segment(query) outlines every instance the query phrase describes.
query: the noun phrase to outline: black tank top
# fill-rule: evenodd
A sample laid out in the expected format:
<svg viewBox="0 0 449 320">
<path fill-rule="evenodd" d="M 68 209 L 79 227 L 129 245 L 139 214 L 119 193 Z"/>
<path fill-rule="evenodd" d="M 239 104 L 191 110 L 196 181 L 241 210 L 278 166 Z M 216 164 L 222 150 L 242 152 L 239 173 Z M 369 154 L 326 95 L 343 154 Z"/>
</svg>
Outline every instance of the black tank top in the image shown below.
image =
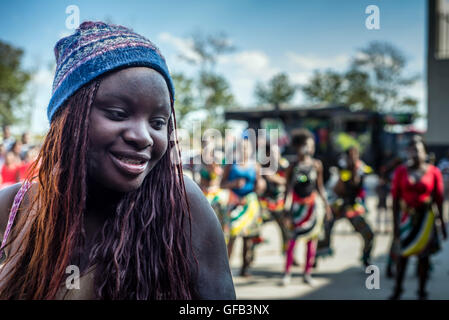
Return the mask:
<svg viewBox="0 0 449 320">
<path fill-rule="evenodd" d="M 293 189 L 298 197 L 303 198 L 310 196 L 316 188 L 317 173 L 314 164 L 306 165 L 296 164 L 293 171 Z"/>
</svg>

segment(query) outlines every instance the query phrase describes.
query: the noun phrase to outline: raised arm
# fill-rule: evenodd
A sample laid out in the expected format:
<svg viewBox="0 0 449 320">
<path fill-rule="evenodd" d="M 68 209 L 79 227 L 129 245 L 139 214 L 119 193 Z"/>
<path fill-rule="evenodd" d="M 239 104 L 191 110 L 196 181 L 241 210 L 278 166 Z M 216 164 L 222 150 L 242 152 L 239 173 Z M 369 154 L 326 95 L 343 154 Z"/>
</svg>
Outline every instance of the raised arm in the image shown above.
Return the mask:
<svg viewBox="0 0 449 320">
<path fill-rule="evenodd" d="M 197 185 L 189 178 L 185 176 L 184 179 L 192 217 L 192 238 L 194 251 L 198 262 L 198 270 L 194 275 L 197 292 L 195 299 L 222 299 L 227 300 L 236 298 L 233 282 L 228 259 L 224 236 L 219 222 L 214 212 L 209 203 Z"/>
</svg>

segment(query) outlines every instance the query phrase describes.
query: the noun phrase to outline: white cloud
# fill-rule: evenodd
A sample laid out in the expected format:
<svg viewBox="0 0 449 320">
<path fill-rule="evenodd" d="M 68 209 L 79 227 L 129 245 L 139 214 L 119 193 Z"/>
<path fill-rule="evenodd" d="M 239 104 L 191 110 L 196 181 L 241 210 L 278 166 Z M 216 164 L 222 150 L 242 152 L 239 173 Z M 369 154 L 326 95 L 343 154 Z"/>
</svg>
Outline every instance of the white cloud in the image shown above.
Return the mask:
<svg viewBox="0 0 449 320">
<path fill-rule="evenodd" d="M 259 82 L 266 82 L 277 73 L 281 71 L 278 67 L 273 66 L 269 56 L 262 51 L 258 50 L 246 50 L 224 56 L 219 59 L 217 68 L 219 72 L 223 74 L 230 83 L 233 92 L 238 102 L 244 106 L 252 105 L 255 101 L 254 94 L 255 85 Z"/>
<path fill-rule="evenodd" d="M 38 133 L 42 133 L 48 130 L 49 126 L 47 116 L 47 106 L 51 97 L 52 84 L 54 75 L 54 71 L 46 68 L 41 68 L 34 74 L 29 84 L 28 89 L 34 97 L 31 128 L 28 128 L 33 132 Z"/>
<path fill-rule="evenodd" d="M 274 63 L 264 51 L 255 49 L 257 50 L 242 50 L 219 57 L 216 68 L 219 73 L 223 75 L 229 82 L 233 93 L 238 103 L 243 106 L 247 106 L 254 105 L 256 101 L 254 94 L 255 85 L 259 82 L 266 82 L 276 74 L 284 71 L 289 77 L 292 83 L 300 85 L 305 84 L 311 75 L 313 70 L 331 68 L 337 70 L 342 70 L 348 66 L 349 60 L 349 56 L 343 54 L 329 57 L 307 55 L 303 55 L 292 51 L 286 52 L 286 63 L 287 67 L 282 68 Z M 192 49 L 194 41 L 190 38 L 184 38 L 173 35 L 167 32 L 162 32 L 158 37 L 160 41 L 167 44 L 177 52 L 195 61 L 199 61 L 199 57 Z M 192 67 L 185 63 L 181 63 L 174 53 L 170 55 L 169 65 L 176 70 L 192 75 Z M 300 104 L 304 102 L 303 95 L 298 91 L 293 103 Z"/>
<path fill-rule="evenodd" d="M 200 57 L 193 49 L 193 40 L 190 38 L 185 38 L 177 37 L 167 32 L 163 32 L 158 35 L 158 37 L 161 41 L 169 44 L 175 48 L 176 50 L 187 58 L 192 60 L 196 62 L 200 61 Z"/>
<path fill-rule="evenodd" d="M 47 69 L 41 68 L 34 74 L 32 79 L 33 83 L 39 86 L 43 86 L 48 87 L 51 89 L 52 83 L 53 81 L 54 71 L 49 70 Z"/>
<path fill-rule="evenodd" d="M 304 55 L 289 51 L 286 53 L 287 57 L 291 63 L 302 70 L 308 70 L 310 71 L 318 69 L 330 69 L 341 70 L 347 67 L 350 59 L 349 56 L 342 54 L 336 56 L 330 57 L 321 57 L 309 55 Z"/>
<path fill-rule="evenodd" d="M 251 51 L 242 51 L 222 57 L 219 61 L 220 64 L 225 65 L 225 69 L 234 68 L 236 69 L 234 70 L 242 76 L 257 78 L 263 81 L 268 79 L 281 70 L 271 65 L 270 59 L 264 52 L 256 50 Z"/>
</svg>

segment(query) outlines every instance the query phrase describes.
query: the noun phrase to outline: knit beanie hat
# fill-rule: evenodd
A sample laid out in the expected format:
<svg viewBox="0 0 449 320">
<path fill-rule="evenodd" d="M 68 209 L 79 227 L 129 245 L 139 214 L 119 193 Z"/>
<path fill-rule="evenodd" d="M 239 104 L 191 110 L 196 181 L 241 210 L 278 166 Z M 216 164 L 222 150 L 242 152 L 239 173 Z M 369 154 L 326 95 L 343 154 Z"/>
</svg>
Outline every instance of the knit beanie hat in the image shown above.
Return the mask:
<svg viewBox="0 0 449 320">
<path fill-rule="evenodd" d="M 127 28 L 122 26 L 108 24 L 101 22 L 83 22 L 74 34 L 63 38 L 57 42 L 54 50 L 57 64 L 52 90 L 52 96 L 47 109 L 47 115 L 50 123 L 57 110 L 61 108 L 68 98 L 84 85 L 105 73 L 118 68 L 141 66 L 152 68 L 160 73 L 166 81 L 173 102 L 174 100 L 174 86 L 164 58 L 157 47 L 149 40 Z"/>
</svg>

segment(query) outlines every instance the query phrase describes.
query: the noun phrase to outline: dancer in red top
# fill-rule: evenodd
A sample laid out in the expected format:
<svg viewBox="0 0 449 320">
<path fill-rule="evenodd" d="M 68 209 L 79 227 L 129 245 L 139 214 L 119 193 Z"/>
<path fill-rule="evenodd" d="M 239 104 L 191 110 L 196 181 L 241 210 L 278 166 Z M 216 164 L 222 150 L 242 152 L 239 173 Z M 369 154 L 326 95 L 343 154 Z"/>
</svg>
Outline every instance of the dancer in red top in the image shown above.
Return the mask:
<svg viewBox="0 0 449 320">
<path fill-rule="evenodd" d="M 399 256 L 397 263 L 396 285 L 391 299 L 399 299 L 402 292 L 402 284 L 406 268 L 408 257 L 414 255 L 418 257 L 419 288 L 418 293 L 418 299 L 427 299 L 427 293 L 425 289 L 429 270 L 429 256 L 440 249 L 438 235 L 436 231 L 435 219 L 440 219 L 444 240 L 447 236 L 442 214 L 443 198 L 443 182 L 440 170 L 431 164 L 426 163 L 426 153 L 424 144 L 420 136 L 414 136 L 408 147 L 409 159 L 407 164 L 399 166 L 395 172 L 392 187 L 394 222 L 394 238 L 396 250 Z"/>
</svg>

